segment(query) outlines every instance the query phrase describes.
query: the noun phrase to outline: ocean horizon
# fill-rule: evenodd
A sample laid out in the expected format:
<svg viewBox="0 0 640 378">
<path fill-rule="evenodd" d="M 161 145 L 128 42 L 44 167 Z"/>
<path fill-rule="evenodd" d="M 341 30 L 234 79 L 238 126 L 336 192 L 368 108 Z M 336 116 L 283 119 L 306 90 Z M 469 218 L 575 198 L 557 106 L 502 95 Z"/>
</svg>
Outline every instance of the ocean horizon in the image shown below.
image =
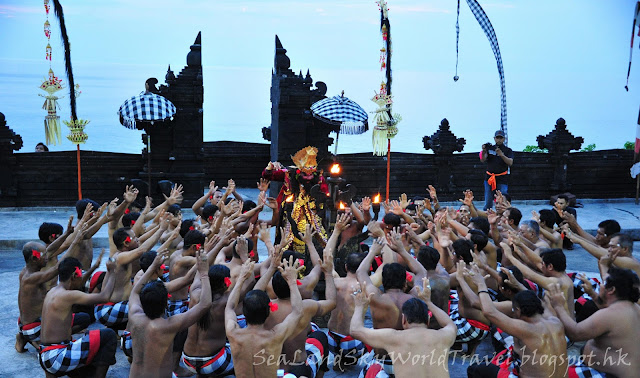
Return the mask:
<svg viewBox="0 0 640 378">
<path fill-rule="evenodd" d="M 435 133 L 442 118 L 447 118 L 455 135 L 466 140 L 465 152 L 479 151 L 482 144 L 491 141 L 495 130 L 499 129 L 499 89 L 496 76 L 480 72 L 468 72 L 461 76 L 462 86 L 454 87 L 448 73 L 395 70 L 394 75 L 394 110 L 404 118 L 399 125 L 399 133 L 392 141 L 392 152 L 433 153 L 423 149 L 422 137 Z M 612 99 L 587 99 L 588 85 L 614 86 L 607 75 L 583 81 L 584 88 L 575 88 L 574 95 L 585 99 L 569 104 L 558 99 L 563 94 L 553 91 L 547 92 L 532 84 L 541 78 L 532 73 L 507 82 L 509 147 L 519 152 L 527 145 L 537 145 L 536 137 L 551 132 L 557 118 L 565 118 L 570 132 L 585 139 L 583 146 L 594 143 L 597 149 L 623 148 L 624 142 L 634 140 L 635 126 L 627 119 L 635 119 L 634 110 Z M 129 153 L 138 153 L 142 150 L 141 131 L 127 129 L 119 123 L 117 111 L 124 100 L 142 92 L 146 78 L 155 77 L 163 84 L 168 64 L 130 64 L 79 62 L 74 64 L 74 77 L 82 93 L 77 99 L 77 117 L 91 120 L 86 129 L 89 139 L 80 149 L 86 150 Z M 204 141 L 232 141 L 267 143 L 262 137 L 261 128 L 270 125 L 271 113 L 270 93 L 271 68 L 204 66 Z M 36 144 L 45 141 L 43 120 L 47 112 L 42 108 L 44 92 L 38 88 L 48 71 L 48 62 L 25 59 L 0 59 L 0 112 L 4 113 L 9 127 L 22 136 L 25 145 L 19 152 L 32 152 Z M 335 69 L 315 70 L 311 67 L 298 67 L 292 58 L 293 72 L 310 70 L 313 81 L 324 81 L 328 87 L 327 97 L 335 95 L 344 89 L 346 96 L 357 102 L 368 112 L 375 110 L 375 104 L 369 100 L 380 79 L 380 72 L 376 70 Z M 337 153 L 371 152 L 371 130 L 361 135 L 341 135 Z M 592 119 L 575 104 L 586 106 L 595 101 L 611 109 L 611 119 Z M 61 120 L 69 119 L 68 88 L 57 93 L 62 96 L 58 113 Z M 62 123 L 62 144 L 49 146 L 51 151 L 73 150 L 76 146 L 66 139 L 68 128 Z M 67 83 L 63 62 L 59 58 L 51 66 L 57 76 Z M 517 94 L 526 88 L 535 89 L 541 93 L 528 93 L 529 101 L 522 101 Z M 184 66 L 184 62 L 170 62 L 176 77 Z M 562 73 L 555 76 L 546 74 L 545 78 L 561 86 Z M 532 104 L 531 98 L 539 98 L 540 104 Z M 492 88 L 486 88 L 486 83 L 493 83 Z"/>
</svg>

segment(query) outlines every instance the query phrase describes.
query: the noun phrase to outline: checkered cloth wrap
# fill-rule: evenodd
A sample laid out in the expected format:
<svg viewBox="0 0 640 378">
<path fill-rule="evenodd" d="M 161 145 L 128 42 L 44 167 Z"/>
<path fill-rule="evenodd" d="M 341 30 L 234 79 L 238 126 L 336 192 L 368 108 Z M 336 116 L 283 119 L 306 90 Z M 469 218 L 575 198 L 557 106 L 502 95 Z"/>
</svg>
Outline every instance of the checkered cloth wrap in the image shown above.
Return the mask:
<svg viewBox="0 0 640 378">
<path fill-rule="evenodd" d="M 229 344 L 226 344 L 216 355 L 209 357 L 192 357 L 182 353 L 182 361 L 187 369 L 191 372 L 200 376 L 215 377 L 222 377 L 234 374 L 234 367 Z"/>
<path fill-rule="evenodd" d="M 449 306 L 449 316 L 456 326 L 457 328 L 457 333 L 455 342 L 462 343 L 483 339 L 489 335 L 490 331 L 478 328 L 478 327 L 471 325 L 467 319 L 460 316 L 458 308 L 458 297 L 456 292 L 451 290 Z"/>
<path fill-rule="evenodd" d="M 501 130 L 503 130 L 505 134 L 505 142 L 508 142 L 507 123 L 507 112 L 506 97 L 505 80 L 502 60 L 497 37 L 490 21 L 483 9 L 476 0 L 466 0 L 471 10 L 488 39 L 494 54 L 496 61 L 500 79 L 501 93 Z"/>
<path fill-rule="evenodd" d="M 578 272 L 572 272 L 567 274 L 571 278 L 573 282 L 574 290 L 574 297 L 577 302 L 579 297 L 584 297 L 587 299 L 593 299 L 583 291 L 583 283 L 578 277 Z M 601 284 L 597 278 L 589 278 L 589 281 L 593 287 L 596 292 L 599 292 L 599 288 Z"/>
<path fill-rule="evenodd" d="M 189 299 L 186 299 L 182 300 L 168 300 L 167 309 L 167 316 L 171 317 L 172 316 L 183 313 L 187 312 L 189 308 Z"/>
<path fill-rule="evenodd" d="M 100 330 L 93 330 L 84 335 L 82 338 L 69 342 L 57 344 L 42 344 L 39 359 L 42 367 L 47 371 L 53 374 L 64 372 L 68 372 L 83 366 L 89 365 L 100 347 Z"/>
<path fill-rule="evenodd" d="M 501 345 L 503 350 L 512 347 L 514 343 L 513 337 L 502 330 L 498 327 L 493 324 L 490 327 L 493 339 Z"/>
<path fill-rule="evenodd" d="M 148 92 L 144 92 L 139 95 L 131 97 L 123 103 L 119 109 L 118 113 L 122 118 L 122 122 L 125 127 L 132 129 L 136 129 L 136 121 L 163 121 L 172 117 L 176 112 L 176 107 L 167 98 Z"/>
<path fill-rule="evenodd" d="M 569 366 L 568 371 L 567 377 L 570 378 L 615 378 L 615 376 L 606 373 L 600 372 L 592 368 L 585 365 L 579 364 L 581 365 L 573 365 Z"/>
<path fill-rule="evenodd" d="M 516 377 L 520 375 L 519 374 L 521 364 L 521 360 L 518 354 L 514 352 L 513 345 L 508 348 L 496 354 L 491 361 L 491 364 L 498 366 L 501 370 L 497 377 L 506 378 Z"/>
<path fill-rule="evenodd" d="M 128 323 L 128 301 L 123 301 L 121 302 L 113 303 L 111 302 L 103 304 L 96 305 L 94 308 L 94 315 L 97 321 L 104 325 L 108 327 L 124 324 Z"/>
<path fill-rule="evenodd" d="M 371 351 L 371 347 L 361 341 L 345 335 L 329 330 L 328 333 L 329 351 L 335 355 L 340 356 L 341 360 L 354 363 L 366 353 Z"/>
<path fill-rule="evenodd" d="M 363 369 L 360 373 L 359 378 L 383 378 L 394 377 L 394 371 L 392 361 L 388 356 L 383 360 L 375 358 L 368 363 Z"/>
<path fill-rule="evenodd" d="M 291 374 L 297 377 L 307 377 L 312 378 L 316 377 L 318 370 L 328 371 L 327 364 L 326 364 L 328 349 L 328 339 L 326 334 L 321 331 L 316 331 L 309 333 L 305 343 L 305 347 L 307 355 L 306 363 L 291 364 L 286 369 L 286 373 Z"/>
<path fill-rule="evenodd" d="M 126 356 L 131 357 L 133 357 L 132 350 L 132 341 L 131 332 L 126 330 L 122 333 L 121 340 L 121 348 Z"/>
<path fill-rule="evenodd" d="M 24 325 L 21 322 L 20 318 L 18 318 L 18 324 L 19 330 L 26 340 L 30 342 L 35 341 L 40 341 L 41 325 L 41 319 L 39 318 L 34 322 Z"/>
<path fill-rule="evenodd" d="M 353 101 L 343 96 L 335 96 L 330 98 L 326 98 L 316 102 L 310 108 L 314 117 L 332 125 L 341 125 L 340 133 L 347 134 L 362 134 L 368 130 L 368 114 L 362 107 Z"/>
</svg>

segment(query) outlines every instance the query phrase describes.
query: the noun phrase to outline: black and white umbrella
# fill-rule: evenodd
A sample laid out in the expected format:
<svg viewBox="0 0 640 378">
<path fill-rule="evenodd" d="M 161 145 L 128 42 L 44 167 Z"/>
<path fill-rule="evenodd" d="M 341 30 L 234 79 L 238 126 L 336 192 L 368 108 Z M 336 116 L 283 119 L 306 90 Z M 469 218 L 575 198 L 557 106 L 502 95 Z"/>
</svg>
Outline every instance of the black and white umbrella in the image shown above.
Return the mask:
<svg viewBox="0 0 640 378">
<path fill-rule="evenodd" d="M 176 108 L 173 103 L 164 97 L 150 92 L 144 92 L 139 95 L 129 98 L 119 108 L 118 113 L 120 116 L 120 122 L 126 127 L 130 129 L 136 129 L 136 121 L 142 121 L 151 123 L 158 122 L 162 122 L 170 119 L 176 114 Z"/>
<path fill-rule="evenodd" d="M 365 133 L 368 129 L 368 114 L 360 105 L 344 96 L 344 91 L 341 96 L 335 96 L 318 101 L 313 104 L 310 109 L 314 117 L 332 125 L 341 126 L 337 134 L 335 151 L 337 152 L 337 147 L 339 135 L 341 133 L 353 135 L 357 135 Z"/>
</svg>

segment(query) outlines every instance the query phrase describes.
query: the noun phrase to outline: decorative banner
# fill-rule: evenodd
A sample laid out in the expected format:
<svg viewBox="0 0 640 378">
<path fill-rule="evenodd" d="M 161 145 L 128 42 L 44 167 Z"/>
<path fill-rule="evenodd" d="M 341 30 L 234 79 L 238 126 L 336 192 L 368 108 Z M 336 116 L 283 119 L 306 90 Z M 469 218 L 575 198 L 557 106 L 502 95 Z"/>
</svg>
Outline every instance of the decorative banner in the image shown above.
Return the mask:
<svg viewBox="0 0 640 378">
<path fill-rule="evenodd" d="M 388 9 L 386 0 L 379 0 L 377 3 L 381 12 L 381 24 L 380 28 L 382 39 L 382 47 L 380 50 L 380 57 L 381 71 L 385 71 L 385 75 L 381 84 L 379 92 L 375 92 L 375 96 L 371 100 L 379 106 L 374 112 L 374 126 L 372 140 L 373 150 L 373 154 L 377 156 L 390 155 L 390 139 L 396 136 L 398 132 L 396 125 L 402 118 L 397 114 L 392 114 L 392 108 L 393 102 L 391 92 L 392 77 L 391 64 L 392 49 L 390 24 L 388 17 Z"/>
<path fill-rule="evenodd" d="M 55 145 L 61 143 L 60 117 L 58 116 L 56 111 L 59 107 L 57 101 L 64 96 L 57 97 L 55 93 L 63 89 L 62 80 L 55 76 L 51 68 L 49 71 L 49 77 L 43 81 L 39 88 L 48 93 L 47 95 L 37 94 L 40 96 L 46 98 L 42 108 L 48 111 L 44 121 L 45 131 L 45 139 L 47 145 L 51 144 Z"/>
<path fill-rule="evenodd" d="M 497 37 L 490 21 L 488 17 L 482 8 L 476 0 L 467 0 L 468 5 L 487 37 L 489 41 L 495 57 L 500 78 L 501 94 L 501 129 L 505 134 L 505 144 L 508 144 L 507 121 L 507 114 L 506 95 L 503 65 Z M 458 0 L 456 31 L 456 74 L 453 81 L 457 81 L 459 78 L 457 74 L 458 51 L 459 29 L 459 22 L 460 0 Z"/>
<path fill-rule="evenodd" d="M 628 92 L 628 83 L 630 74 L 632 57 L 632 53 L 634 45 L 635 29 L 638 25 L 638 35 L 640 38 L 640 1 L 638 1 L 636 5 L 634 13 L 634 17 L 631 36 L 630 51 L 629 63 L 628 68 L 627 78 L 625 88 Z M 640 49 L 640 43 L 639 46 Z"/>
</svg>

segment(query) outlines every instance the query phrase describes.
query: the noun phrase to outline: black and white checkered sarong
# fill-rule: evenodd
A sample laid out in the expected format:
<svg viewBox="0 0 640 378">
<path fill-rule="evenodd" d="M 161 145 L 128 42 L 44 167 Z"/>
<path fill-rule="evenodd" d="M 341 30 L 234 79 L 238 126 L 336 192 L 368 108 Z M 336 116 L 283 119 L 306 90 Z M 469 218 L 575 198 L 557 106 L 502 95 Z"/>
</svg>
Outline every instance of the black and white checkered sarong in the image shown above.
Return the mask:
<svg viewBox="0 0 640 378">
<path fill-rule="evenodd" d="M 106 326 L 109 327 L 125 324 L 128 322 L 128 301 L 121 301 L 123 302 L 111 303 L 99 304 L 94 307 L 94 314 L 97 321 Z"/>
</svg>

